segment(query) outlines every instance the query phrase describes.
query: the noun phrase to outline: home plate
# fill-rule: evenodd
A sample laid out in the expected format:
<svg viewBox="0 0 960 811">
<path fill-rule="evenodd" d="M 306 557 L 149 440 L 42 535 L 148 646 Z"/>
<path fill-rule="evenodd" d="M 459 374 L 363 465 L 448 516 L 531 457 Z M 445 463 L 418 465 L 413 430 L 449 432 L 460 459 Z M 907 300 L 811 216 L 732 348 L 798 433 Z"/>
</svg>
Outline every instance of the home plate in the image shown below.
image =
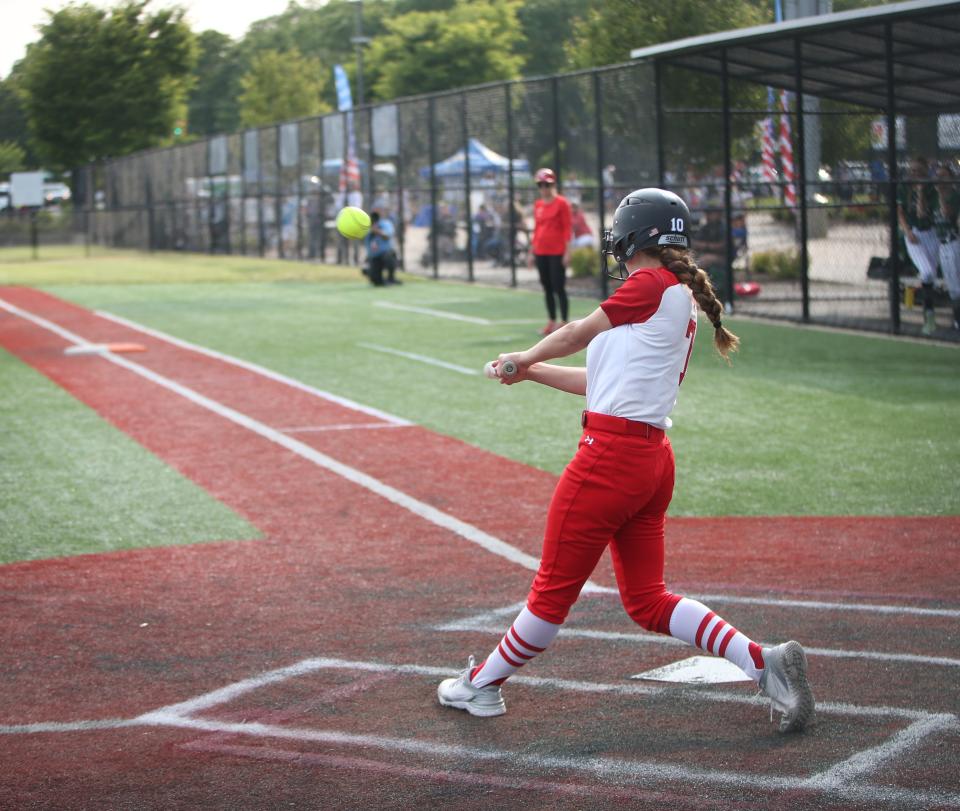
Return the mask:
<svg viewBox="0 0 960 811">
<path fill-rule="evenodd" d="M 740 668 L 723 658 L 699 656 L 695 656 L 656 669 L 633 675 L 629 678 L 636 679 L 695 684 L 714 684 L 747 681 L 752 681 Z"/>
<path fill-rule="evenodd" d="M 92 344 L 82 344 L 69 347 L 64 350 L 65 355 L 97 354 L 95 353 L 112 352 L 117 353 L 142 352 L 146 351 L 146 347 L 140 344 L 134 343 L 118 343 Z"/>
</svg>

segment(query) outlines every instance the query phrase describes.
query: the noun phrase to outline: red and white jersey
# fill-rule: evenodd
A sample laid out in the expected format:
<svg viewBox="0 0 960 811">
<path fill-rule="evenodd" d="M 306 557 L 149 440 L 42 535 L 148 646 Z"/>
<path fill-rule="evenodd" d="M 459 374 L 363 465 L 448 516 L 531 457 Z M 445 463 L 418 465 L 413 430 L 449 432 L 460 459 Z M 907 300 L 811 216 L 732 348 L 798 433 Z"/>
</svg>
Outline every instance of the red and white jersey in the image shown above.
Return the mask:
<svg viewBox="0 0 960 811">
<path fill-rule="evenodd" d="M 680 283 L 673 273 L 662 267 L 637 269 L 601 306 L 613 326 L 594 337 L 587 348 L 587 410 L 643 422 L 665 429 L 672 426 L 669 416 L 675 405 L 679 386 L 686 369 L 695 336 L 697 312 L 696 304 L 688 287 Z"/>
</svg>

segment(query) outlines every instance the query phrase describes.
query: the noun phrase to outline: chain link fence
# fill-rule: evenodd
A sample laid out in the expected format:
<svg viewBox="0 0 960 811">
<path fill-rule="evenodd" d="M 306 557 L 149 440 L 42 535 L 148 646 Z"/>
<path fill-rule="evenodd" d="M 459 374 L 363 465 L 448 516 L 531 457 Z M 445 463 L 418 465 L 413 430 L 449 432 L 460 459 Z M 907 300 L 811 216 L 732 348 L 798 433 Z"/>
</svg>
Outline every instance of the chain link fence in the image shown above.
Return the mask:
<svg viewBox="0 0 960 811">
<path fill-rule="evenodd" d="M 403 269 L 434 278 L 537 287 L 537 275 L 528 265 L 536 169 L 545 165 L 556 170 L 562 192 L 583 214 L 584 226 L 568 270 L 572 292 L 601 297 L 613 282 L 600 272 L 599 238 L 620 199 L 634 188 L 660 184 L 687 199 L 693 216 L 693 245 L 729 310 L 758 316 L 919 335 L 923 318 L 915 276 L 899 239 L 883 113 L 806 94 L 799 101 L 754 82 L 731 80 L 653 60 L 546 78 L 481 86 L 244 131 L 90 165 L 79 171 L 80 220 L 94 243 L 148 250 L 192 251 L 362 265 L 361 244 L 340 238 L 333 224 L 338 209 L 347 203 L 378 210 L 396 220 Z M 898 117 L 898 177 L 907 177 L 907 142 L 936 165 L 953 167 L 960 143 L 955 116 Z M 936 279 L 938 337 L 956 339 L 946 279 Z M 345 188 L 342 179 L 353 142 L 358 180 Z M 891 244 L 901 255 L 899 279 L 889 279 Z"/>
</svg>

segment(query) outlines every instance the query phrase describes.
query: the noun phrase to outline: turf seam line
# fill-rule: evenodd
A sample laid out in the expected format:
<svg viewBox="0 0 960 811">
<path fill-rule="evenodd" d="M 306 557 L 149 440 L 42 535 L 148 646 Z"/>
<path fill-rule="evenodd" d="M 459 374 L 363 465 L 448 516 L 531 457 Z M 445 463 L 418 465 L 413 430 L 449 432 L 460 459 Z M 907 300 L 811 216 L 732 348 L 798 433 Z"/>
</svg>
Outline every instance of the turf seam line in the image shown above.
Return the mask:
<svg viewBox="0 0 960 811">
<path fill-rule="evenodd" d="M 103 310 L 96 310 L 93 314 L 179 347 L 202 354 L 255 373 L 355 411 L 362 412 L 394 424 L 407 426 L 415 424 L 408 420 L 381 410 L 317 388 L 296 379 L 254 363 L 185 340 Z"/>
<path fill-rule="evenodd" d="M 356 344 L 358 347 L 378 352 L 396 356 L 415 361 L 442 368 L 462 374 L 474 376 L 479 375 L 478 370 L 443 361 L 438 359 L 427 356 L 386 347 L 379 345 L 360 342 Z"/>
<path fill-rule="evenodd" d="M 374 306 L 389 309 L 426 315 L 484 326 L 489 326 L 493 324 L 489 319 L 462 315 L 455 313 L 423 307 L 419 307 L 410 305 L 402 305 L 384 301 L 374 301 Z"/>
<path fill-rule="evenodd" d="M 472 525 L 419 500 L 361 471 L 347 465 L 259 421 L 126 358 L 106 352 L 96 356 L 128 370 L 224 418 L 369 491 L 435 525 L 449 531 L 494 554 L 531 571 L 538 571 L 539 560 Z M 22 309 L 0 298 L 0 307 L 60 336 L 71 343 L 84 344 L 86 340 L 53 322 Z M 582 590 L 586 593 L 605 593 L 613 590 L 588 581 Z"/>
</svg>

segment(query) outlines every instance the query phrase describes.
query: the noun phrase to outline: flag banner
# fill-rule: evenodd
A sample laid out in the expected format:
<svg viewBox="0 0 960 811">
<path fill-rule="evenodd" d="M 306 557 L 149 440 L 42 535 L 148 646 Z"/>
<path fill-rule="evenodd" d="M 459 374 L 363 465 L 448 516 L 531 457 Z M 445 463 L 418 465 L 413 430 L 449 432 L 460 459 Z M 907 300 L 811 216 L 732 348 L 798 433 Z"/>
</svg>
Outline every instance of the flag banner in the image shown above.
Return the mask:
<svg viewBox="0 0 960 811">
<path fill-rule="evenodd" d="M 346 153 L 343 158 L 339 180 L 339 191 L 345 192 L 352 188 L 359 188 L 360 182 L 360 171 L 356 155 L 356 147 L 353 114 L 352 96 L 348 78 L 342 65 L 336 64 L 334 68 L 334 78 L 339 110 L 346 113 Z"/>
<path fill-rule="evenodd" d="M 777 181 L 777 173 L 774 144 L 774 121 L 772 117 L 768 117 L 761 122 L 762 126 L 762 146 L 761 150 L 762 170 L 762 177 L 764 181 L 772 183 Z"/>
<path fill-rule="evenodd" d="M 795 180 L 795 173 L 792 144 L 791 129 L 787 91 L 783 90 L 780 94 L 781 115 L 780 120 L 780 155 L 783 177 L 785 184 L 783 188 L 784 202 L 788 207 L 795 208 L 797 204 Z"/>
<path fill-rule="evenodd" d="M 767 109 L 770 114 L 762 121 L 761 148 L 762 176 L 763 180 L 772 183 L 777 181 L 777 171 L 774 145 L 775 141 L 774 120 L 772 113 L 775 105 L 773 89 L 767 86 Z"/>
</svg>

